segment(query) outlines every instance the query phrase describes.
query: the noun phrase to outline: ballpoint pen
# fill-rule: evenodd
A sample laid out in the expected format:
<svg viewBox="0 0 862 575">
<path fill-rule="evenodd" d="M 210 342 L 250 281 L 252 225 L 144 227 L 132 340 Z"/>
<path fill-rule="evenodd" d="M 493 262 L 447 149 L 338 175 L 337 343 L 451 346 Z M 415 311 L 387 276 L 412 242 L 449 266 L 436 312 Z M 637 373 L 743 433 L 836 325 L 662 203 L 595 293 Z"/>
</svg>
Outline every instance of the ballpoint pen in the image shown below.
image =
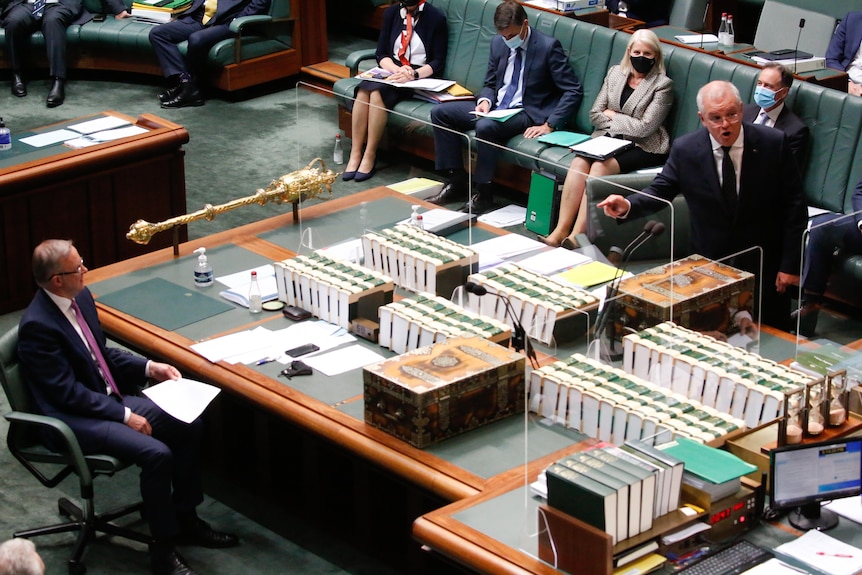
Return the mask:
<svg viewBox="0 0 862 575">
<path fill-rule="evenodd" d="M 257 367 L 258 366 L 262 365 L 275 361 L 275 358 L 270 357 L 266 357 L 256 362 Z"/>
<path fill-rule="evenodd" d="M 841 558 L 851 558 L 855 557 L 851 554 L 839 553 L 835 553 L 820 551 L 815 552 L 815 554 L 821 556 L 827 556 Z"/>
</svg>

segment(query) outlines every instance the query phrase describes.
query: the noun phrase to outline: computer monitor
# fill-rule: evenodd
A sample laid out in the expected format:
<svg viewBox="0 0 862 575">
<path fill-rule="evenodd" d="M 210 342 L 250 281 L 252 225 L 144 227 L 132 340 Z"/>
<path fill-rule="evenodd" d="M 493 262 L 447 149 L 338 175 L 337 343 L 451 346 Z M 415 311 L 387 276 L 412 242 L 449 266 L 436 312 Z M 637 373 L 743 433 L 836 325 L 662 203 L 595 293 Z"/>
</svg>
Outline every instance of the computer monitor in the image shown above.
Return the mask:
<svg viewBox="0 0 862 575">
<path fill-rule="evenodd" d="M 820 507 L 822 502 L 859 495 L 862 491 L 862 438 L 835 439 L 819 442 L 784 446 L 773 449 L 770 454 L 770 506 L 775 510 L 792 509 L 789 518 L 791 525 L 802 530 L 817 529 L 823 531 L 836 526 L 838 522 L 837 514 Z"/>
</svg>

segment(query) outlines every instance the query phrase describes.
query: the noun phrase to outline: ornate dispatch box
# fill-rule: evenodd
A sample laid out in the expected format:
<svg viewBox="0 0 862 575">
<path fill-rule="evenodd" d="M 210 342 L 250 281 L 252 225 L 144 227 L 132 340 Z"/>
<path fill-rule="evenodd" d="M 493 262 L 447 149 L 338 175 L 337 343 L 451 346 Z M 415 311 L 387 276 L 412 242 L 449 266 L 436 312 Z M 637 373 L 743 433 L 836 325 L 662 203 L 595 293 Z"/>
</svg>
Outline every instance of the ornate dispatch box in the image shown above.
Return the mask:
<svg viewBox="0 0 862 575">
<path fill-rule="evenodd" d="M 430 445 L 481 426 L 524 411 L 525 359 L 523 355 L 479 337 L 460 337 L 423 347 L 363 368 L 365 422 L 421 449 Z"/>
<path fill-rule="evenodd" d="M 736 310 L 751 310 L 753 303 L 754 275 L 698 255 L 692 255 L 681 260 L 651 269 L 621 282 L 619 290 L 619 323 L 639 331 L 669 320 L 691 330 L 729 332 L 733 324 L 731 317 Z"/>
</svg>

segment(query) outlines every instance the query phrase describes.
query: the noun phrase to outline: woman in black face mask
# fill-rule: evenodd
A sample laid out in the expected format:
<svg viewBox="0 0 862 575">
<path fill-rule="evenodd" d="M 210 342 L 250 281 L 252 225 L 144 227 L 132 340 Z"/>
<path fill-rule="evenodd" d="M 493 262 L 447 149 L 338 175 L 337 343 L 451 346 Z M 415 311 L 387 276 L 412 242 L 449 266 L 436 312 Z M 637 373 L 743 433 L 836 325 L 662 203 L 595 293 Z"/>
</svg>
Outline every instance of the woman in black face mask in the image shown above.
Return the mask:
<svg viewBox="0 0 862 575">
<path fill-rule="evenodd" d="M 620 63 L 609 70 L 590 113 L 590 119 L 595 129 L 591 137 L 610 136 L 633 141 L 635 145 L 602 162 L 579 156 L 572 161 L 563 187 L 558 224 L 551 234 L 541 239 L 551 246 L 576 247 L 574 235 L 586 232 L 587 214 L 584 192 L 587 178 L 591 176 L 603 176 L 663 165 L 670 149 L 669 135 L 663 125 L 673 103 L 672 80 L 666 76 L 659 40 L 653 32 L 647 29 L 635 31 L 628 43 L 625 54 Z"/>
<path fill-rule="evenodd" d="M 440 77 L 444 69 L 448 46 L 448 26 L 443 12 L 421 0 L 404 0 L 385 10 L 376 52 L 377 66 L 391 73 L 386 79 L 392 82 L 401 83 L 432 76 Z M 358 86 L 352 111 L 352 132 L 351 153 L 342 178 L 346 180 L 365 181 L 374 174 L 377 148 L 383 135 L 389 112 L 400 100 L 409 98 L 414 94 L 411 89 L 393 86 L 365 79 Z"/>
</svg>

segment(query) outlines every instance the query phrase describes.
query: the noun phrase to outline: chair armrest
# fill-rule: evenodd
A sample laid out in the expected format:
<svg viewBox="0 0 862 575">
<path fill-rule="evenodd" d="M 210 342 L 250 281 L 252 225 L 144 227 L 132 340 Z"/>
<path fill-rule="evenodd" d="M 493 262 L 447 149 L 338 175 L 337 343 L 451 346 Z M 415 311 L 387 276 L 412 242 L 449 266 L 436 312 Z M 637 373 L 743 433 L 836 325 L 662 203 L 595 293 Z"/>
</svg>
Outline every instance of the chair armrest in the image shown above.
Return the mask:
<svg viewBox="0 0 862 575">
<path fill-rule="evenodd" d="M 71 429 L 65 422 L 52 417 L 30 413 L 13 411 L 5 415 L 7 421 L 27 426 L 53 429 L 61 439 L 63 444 L 62 454 L 72 460 L 67 463 L 73 466 L 81 481 L 82 490 L 87 486 L 91 488 L 92 484 L 92 474 L 76 437 Z M 32 464 L 21 462 L 32 468 Z"/>
<path fill-rule="evenodd" d="M 243 27 L 251 24 L 264 23 L 272 21 L 272 17 L 268 15 L 252 15 L 250 16 L 245 16 L 234 19 L 230 24 L 230 31 L 236 34 L 241 35 Z"/>
<path fill-rule="evenodd" d="M 376 59 L 376 49 L 368 49 L 351 52 L 345 60 L 345 64 L 350 70 L 350 77 L 356 76 L 359 72 L 359 64 L 362 62 L 367 60 Z"/>
</svg>

